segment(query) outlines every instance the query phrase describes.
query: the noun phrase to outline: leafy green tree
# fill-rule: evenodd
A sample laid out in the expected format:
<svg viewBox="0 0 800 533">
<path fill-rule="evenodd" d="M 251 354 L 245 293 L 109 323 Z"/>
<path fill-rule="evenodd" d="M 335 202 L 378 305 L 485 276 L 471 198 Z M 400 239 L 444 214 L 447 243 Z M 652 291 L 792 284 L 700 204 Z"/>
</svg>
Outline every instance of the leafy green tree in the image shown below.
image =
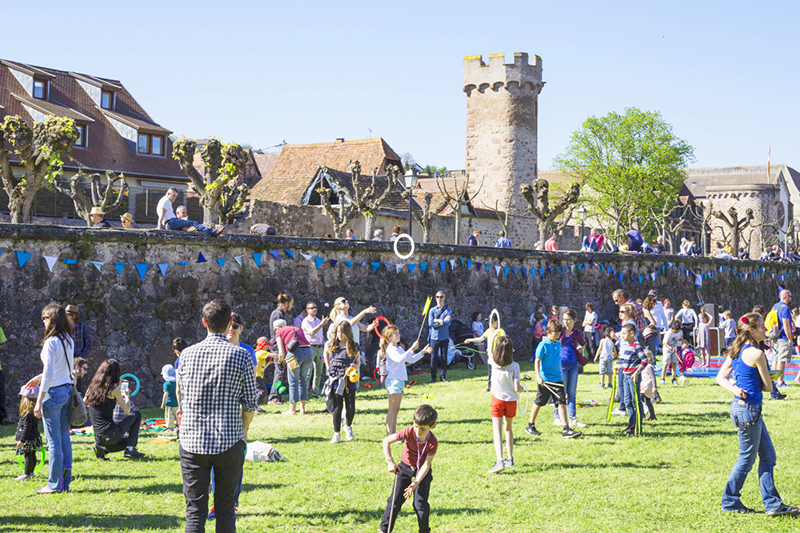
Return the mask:
<svg viewBox="0 0 800 533">
<path fill-rule="evenodd" d="M 74 120 L 57 117 L 50 117 L 43 122 L 38 122 L 31 128 L 24 119 L 16 115 L 7 115 L 0 126 L 0 176 L 5 191 L 9 199 L 8 203 L 11 216 L 11 224 L 32 223 L 32 206 L 36 193 L 48 183 L 52 183 L 61 170 L 63 159 L 70 156 L 71 150 L 78 137 Z M 24 171 L 21 176 L 16 176 L 12 170 L 11 158 L 18 160 Z"/>
<path fill-rule="evenodd" d="M 673 134 L 671 125 L 664 121 L 660 113 L 627 107 L 624 114 L 612 113 L 600 118 L 590 116 L 579 130 L 573 133 L 566 151 L 554 160 L 555 168 L 582 182 L 583 201 L 592 217 L 608 227 L 613 227 L 617 241 L 627 228 L 645 229 L 659 222 L 651 214 L 662 212 L 664 206 L 672 205 L 685 180 L 684 167 L 694 160 L 693 147 Z"/>
</svg>

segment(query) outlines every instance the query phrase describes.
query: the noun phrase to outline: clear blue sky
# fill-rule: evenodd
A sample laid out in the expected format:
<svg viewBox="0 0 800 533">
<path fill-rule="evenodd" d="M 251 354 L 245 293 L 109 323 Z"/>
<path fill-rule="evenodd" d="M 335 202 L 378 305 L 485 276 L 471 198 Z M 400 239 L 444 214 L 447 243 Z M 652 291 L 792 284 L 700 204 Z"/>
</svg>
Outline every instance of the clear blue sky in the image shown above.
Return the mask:
<svg viewBox="0 0 800 533">
<path fill-rule="evenodd" d="M 788 1 L 556 2 L 434 2 L 309 2 L 88 2 L 69 3 L 46 0 L 34 4 L 12 3 L 3 7 L 5 24 L 20 24 L 20 31 L 5 32 L 0 58 L 119 79 L 156 121 L 177 133 L 193 137 L 215 136 L 265 149 L 282 141 L 301 143 L 363 138 L 382 135 L 398 153 L 411 152 L 419 163 L 464 169 L 466 97 L 462 91 L 462 60 L 465 55 L 523 52 L 542 56 L 545 87 L 539 98 L 539 169 L 548 169 L 586 117 L 634 107 L 661 112 L 677 134 L 695 147 L 696 166 L 766 164 L 768 143 L 772 144 L 772 162 L 800 167 L 799 33 L 800 3 Z"/>
</svg>

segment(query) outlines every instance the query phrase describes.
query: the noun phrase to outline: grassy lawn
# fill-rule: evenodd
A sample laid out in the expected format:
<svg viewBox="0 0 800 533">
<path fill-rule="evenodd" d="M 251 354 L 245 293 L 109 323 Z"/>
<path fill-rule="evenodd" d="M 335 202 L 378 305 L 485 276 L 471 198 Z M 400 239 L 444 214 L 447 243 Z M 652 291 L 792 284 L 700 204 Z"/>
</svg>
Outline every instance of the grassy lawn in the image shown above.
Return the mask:
<svg viewBox="0 0 800 533">
<path fill-rule="evenodd" d="M 428 392 L 436 395 L 432 403 L 439 411 L 439 452 L 433 464 L 431 525 L 434 532 L 576 531 L 798 531 L 798 519 L 724 514 L 718 509 L 722 488 L 739 450 L 728 412 L 729 395 L 709 379 L 692 379 L 684 386 L 660 387 L 664 402 L 656 406 L 658 421 L 646 423 L 644 438 L 625 438 L 619 434 L 626 424 L 620 416 L 604 422 L 610 391 L 598 389 L 597 365 L 590 365 L 579 380 L 578 401 L 599 400 L 601 406 L 578 409 L 579 420 L 589 424 L 581 439 L 565 440 L 550 422 L 551 410 L 543 410 L 537 424 L 543 435 L 536 440 L 524 433 L 526 415 L 519 415 L 514 424 L 516 467 L 497 475 L 487 475 L 494 458 L 484 371 L 450 370 L 448 383 L 427 384 L 427 376 L 414 376 L 422 383 L 406 390 L 399 427 L 410 424 L 413 410 Z M 392 484 L 381 450 L 386 402 L 385 392 L 361 389 L 357 395 L 356 440 L 330 446 L 331 420 L 320 399 L 310 403 L 312 415 L 287 417 L 276 406 L 255 419 L 249 439 L 270 442 L 288 461 L 275 464 L 246 462 L 238 523 L 239 532 L 376 532 Z M 44 485 L 45 469 L 38 471 L 33 482 L 20 483 L 13 480 L 21 471 L 13 454 L 15 426 L 0 427 L 0 531 L 182 531 L 185 516 L 177 443 L 152 444 L 152 437 L 142 437 L 139 449 L 148 455 L 145 461 L 131 462 L 114 453 L 108 462 L 98 462 L 91 453 L 91 437 L 74 437 L 74 478 L 71 493 L 46 496 L 35 495 L 33 489 Z M 788 504 L 800 503 L 800 448 L 796 446 L 800 387 L 789 387 L 787 401 L 765 403 L 766 422 L 777 450 L 776 485 Z M 763 511 L 755 472 L 744 485 L 743 502 Z M 408 502 L 394 531 L 416 532 L 416 519 Z M 159 416 L 159 410 L 145 410 L 144 417 Z M 522 362 L 523 372 L 532 373 L 532 364 Z"/>
</svg>

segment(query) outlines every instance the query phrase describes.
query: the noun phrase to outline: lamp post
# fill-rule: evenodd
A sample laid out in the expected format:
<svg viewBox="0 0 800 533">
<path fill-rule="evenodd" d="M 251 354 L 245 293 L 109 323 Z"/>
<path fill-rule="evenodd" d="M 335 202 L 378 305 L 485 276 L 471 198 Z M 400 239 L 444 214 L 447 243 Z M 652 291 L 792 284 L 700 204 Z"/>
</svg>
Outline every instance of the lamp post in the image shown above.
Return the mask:
<svg viewBox="0 0 800 533">
<path fill-rule="evenodd" d="M 578 216 L 581 222 L 580 238 L 582 243 L 582 241 L 584 236 L 584 229 L 585 231 L 584 223 L 587 216 L 587 211 L 585 207 L 581 206 L 578 211 Z"/>
<path fill-rule="evenodd" d="M 404 184 L 408 192 L 409 199 L 408 226 L 408 233 L 410 237 L 412 234 L 412 227 L 413 215 L 412 211 L 413 199 L 413 190 L 416 186 L 418 181 L 418 176 L 413 168 L 409 168 L 404 175 Z"/>
</svg>

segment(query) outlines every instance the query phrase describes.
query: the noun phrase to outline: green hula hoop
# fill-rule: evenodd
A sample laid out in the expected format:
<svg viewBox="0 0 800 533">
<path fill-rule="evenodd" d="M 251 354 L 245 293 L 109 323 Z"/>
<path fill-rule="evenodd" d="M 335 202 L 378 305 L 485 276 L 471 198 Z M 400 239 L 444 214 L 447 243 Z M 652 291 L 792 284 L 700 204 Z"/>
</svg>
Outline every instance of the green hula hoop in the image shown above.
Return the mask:
<svg viewBox="0 0 800 533">
<path fill-rule="evenodd" d="M 38 471 L 46 461 L 46 450 L 45 446 L 41 446 L 40 449 L 42 453 L 42 457 L 41 461 L 37 463 L 37 464 L 34 468 L 34 473 Z M 24 469 L 24 459 L 23 455 L 17 455 L 18 460 L 18 464 Z"/>
<path fill-rule="evenodd" d="M 618 376 L 618 373 L 612 377 L 612 391 L 608 409 L 607 410 L 607 417 L 606 422 L 610 422 L 611 418 L 611 414 L 613 409 L 615 396 L 616 396 Z"/>
</svg>

